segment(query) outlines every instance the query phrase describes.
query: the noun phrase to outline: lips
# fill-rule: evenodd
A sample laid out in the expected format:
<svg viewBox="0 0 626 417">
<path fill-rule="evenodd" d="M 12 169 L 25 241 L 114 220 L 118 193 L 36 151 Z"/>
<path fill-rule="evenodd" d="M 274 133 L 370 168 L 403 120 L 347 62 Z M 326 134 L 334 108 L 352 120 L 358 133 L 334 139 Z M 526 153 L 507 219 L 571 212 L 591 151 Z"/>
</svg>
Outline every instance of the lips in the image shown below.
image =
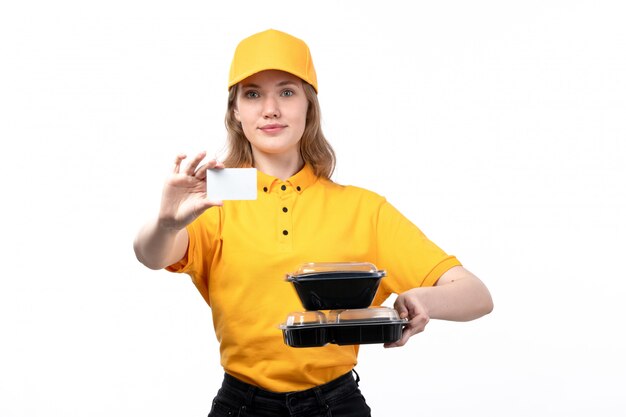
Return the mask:
<svg viewBox="0 0 626 417">
<path fill-rule="evenodd" d="M 286 126 L 287 125 L 277 124 L 266 124 L 268 125 L 261 126 L 259 129 L 266 133 L 274 133 L 282 131 Z"/>
</svg>

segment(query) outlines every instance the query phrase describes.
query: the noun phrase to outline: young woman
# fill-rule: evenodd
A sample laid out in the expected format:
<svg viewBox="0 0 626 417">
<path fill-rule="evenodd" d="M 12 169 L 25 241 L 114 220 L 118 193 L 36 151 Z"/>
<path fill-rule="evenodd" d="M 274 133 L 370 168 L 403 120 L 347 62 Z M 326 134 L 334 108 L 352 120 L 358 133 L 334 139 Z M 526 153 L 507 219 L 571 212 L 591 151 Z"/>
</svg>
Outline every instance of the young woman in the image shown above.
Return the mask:
<svg viewBox="0 0 626 417">
<path fill-rule="evenodd" d="M 303 41 L 280 31 L 268 30 L 244 39 L 236 49 L 230 72 L 226 118 L 229 152 L 223 163 L 213 160 L 203 163 L 206 153 L 200 153 L 183 166 L 184 155 L 177 156 L 172 174 L 165 184 L 158 217 L 144 226 L 135 240 L 135 254 L 146 267 L 187 273 L 211 308 L 225 373 L 223 385 L 214 400 L 210 416 L 235 415 L 258 416 L 298 415 L 367 416 L 371 413 L 351 372 L 357 361 L 358 346 L 328 345 L 316 348 L 295 349 L 285 345 L 278 326 L 290 312 L 303 310 L 299 298 L 283 277 L 304 262 L 367 261 L 387 271 L 372 304 L 379 305 L 392 294 L 398 294 L 394 307 L 408 323 L 400 340 L 386 347 L 404 346 L 410 337 L 424 330 L 430 318 L 461 321 L 473 320 L 492 311 L 492 301 L 488 289 L 453 256 L 446 254 L 382 197 L 359 187 L 338 185 L 330 180 L 336 159 L 321 130 L 316 76 L 308 47 Z M 206 191 L 206 170 L 227 167 L 256 167 L 258 198 L 252 201 L 210 201 Z"/>
</svg>

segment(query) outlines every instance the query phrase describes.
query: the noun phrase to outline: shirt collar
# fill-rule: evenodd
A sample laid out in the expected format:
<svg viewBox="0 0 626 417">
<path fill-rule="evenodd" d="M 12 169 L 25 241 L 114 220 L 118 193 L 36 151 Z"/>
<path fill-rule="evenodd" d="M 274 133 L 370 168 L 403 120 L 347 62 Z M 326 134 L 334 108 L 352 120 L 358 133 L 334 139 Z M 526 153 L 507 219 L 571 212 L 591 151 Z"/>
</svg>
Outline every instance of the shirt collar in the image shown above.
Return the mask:
<svg viewBox="0 0 626 417">
<path fill-rule="evenodd" d="M 306 190 L 310 186 L 316 182 L 318 178 L 315 174 L 312 167 L 307 163 L 305 163 L 304 167 L 298 172 L 291 177 L 284 181 L 257 170 L 257 185 L 259 192 L 271 192 L 274 187 L 278 187 L 282 185 L 291 186 L 293 190 L 300 194 Z"/>
</svg>

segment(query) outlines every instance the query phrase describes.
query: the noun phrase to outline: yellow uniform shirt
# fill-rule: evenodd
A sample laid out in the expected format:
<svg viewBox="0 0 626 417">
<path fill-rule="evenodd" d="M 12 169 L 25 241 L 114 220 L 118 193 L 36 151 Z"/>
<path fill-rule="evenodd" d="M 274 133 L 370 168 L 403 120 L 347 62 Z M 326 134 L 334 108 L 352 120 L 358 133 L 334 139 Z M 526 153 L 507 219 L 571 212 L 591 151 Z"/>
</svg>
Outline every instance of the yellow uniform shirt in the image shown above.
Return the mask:
<svg viewBox="0 0 626 417">
<path fill-rule="evenodd" d="M 246 382 L 271 391 L 282 392 L 307 389 L 330 381 L 350 371 L 357 362 L 358 346 L 340 346 L 332 344 L 313 348 L 292 348 L 285 344 L 279 326 L 291 312 L 304 310 L 292 284 L 285 280 L 285 275 L 305 262 L 371 262 L 388 273 L 382 280 L 372 305 L 379 305 L 392 293 L 400 293 L 415 287 L 433 285 L 446 270 L 459 264 L 455 257 L 449 256 L 424 236 L 422 232 L 378 194 L 352 186 L 342 186 L 315 176 L 310 166 L 306 167 L 285 182 L 258 171 L 259 199 L 252 201 L 225 201 L 223 206 L 210 208 L 188 227 L 189 243 L 186 257 L 167 270 L 187 273 L 211 308 L 216 335 L 220 345 L 221 363 L 226 372 Z"/>
</svg>

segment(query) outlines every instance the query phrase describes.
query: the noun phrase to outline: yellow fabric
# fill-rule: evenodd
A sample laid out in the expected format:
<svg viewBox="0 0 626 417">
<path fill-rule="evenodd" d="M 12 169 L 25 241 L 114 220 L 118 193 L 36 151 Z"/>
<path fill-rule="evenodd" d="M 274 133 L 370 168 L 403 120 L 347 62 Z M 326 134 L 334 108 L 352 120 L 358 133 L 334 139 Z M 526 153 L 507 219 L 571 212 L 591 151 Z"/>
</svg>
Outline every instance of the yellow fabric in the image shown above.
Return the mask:
<svg viewBox="0 0 626 417">
<path fill-rule="evenodd" d="M 310 84 L 318 91 L 317 79 L 310 51 L 305 42 L 286 33 L 271 29 L 253 35 L 241 41 L 236 48 L 229 72 L 228 88 L 256 73 L 266 70 L 281 70 L 292 74 L 302 79 Z"/>
<path fill-rule="evenodd" d="M 304 310 L 292 284 L 285 280 L 285 275 L 304 262 L 371 262 L 388 273 L 382 280 L 373 305 L 379 305 L 392 293 L 399 293 L 415 287 L 433 285 L 445 271 L 459 263 L 455 257 L 449 256 L 424 236 L 422 232 L 380 196 L 372 192 L 352 186 L 342 186 L 316 176 L 308 165 L 289 180 L 283 181 L 258 172 L 259 198 L 254 201 L 225 201 L 223 206 L 209 209 L 188 227 L 190 240 L 186 258 L 167 269 L 190 274 L 197 288 L 211 307 L 216 336 L 220 344 L 221 362 L 226 372 L 248 383 L 273 391 L 282 392 L 306 389 L 328 382 L 350 371 L 357 362 L 358 347 L 333 345 L 313 348 L 291 348 L 284 343 L 279 326 L 291 312 Z"/>
</svg>

